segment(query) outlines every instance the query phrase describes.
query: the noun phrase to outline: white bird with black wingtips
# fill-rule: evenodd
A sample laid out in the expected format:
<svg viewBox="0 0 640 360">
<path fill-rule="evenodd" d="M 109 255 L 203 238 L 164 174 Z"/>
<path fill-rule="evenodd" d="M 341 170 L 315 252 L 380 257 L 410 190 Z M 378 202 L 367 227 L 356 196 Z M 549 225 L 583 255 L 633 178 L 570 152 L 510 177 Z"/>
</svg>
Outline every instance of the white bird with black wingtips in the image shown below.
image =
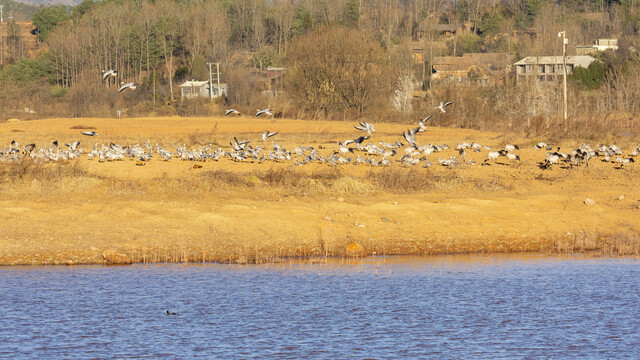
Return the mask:
<svg viewBox="0 0 640 360">
<path fill-rule="evenodd" d="M 122 85 L 118 91 L 118 93 L 120 93 L 127 89 L 135 90 L 136 88 L 136 87 L 135 83 L 131 82 L 132 83 L 127 83 Z"/>
<path fill-rule="evenodd" d="M 426 123 L 432 116 L 433 115 L 430 115 L 425 118 L 417 122 L 416 125 L 420 125 L 418 126 L 420 127 L 418 131 L 421 132 L 423 132 L 427 130 Z"/>
<path fill-rule="evenodd" d="M 273 132 L 271 133 L 267 130 L 268 131 L 264 131 L 261 135 L 262 140 L 265 142 L 267 141 L 267 139 L 278 134 L 278 131 Z"/>
<path fill-rule="evenodd" d="M 257 111 L 254 116 L 257 117 L 259 117 L 263 115 L 267 116 L 271 116 L 273 115 L 271 111 L 271 109 L 265 109 L 261 110 L 257 110 Z"/>
<path fill-rule="evenodd" d="M 346 146 L 352 143 L 354 143 L 358 146 L 362 146 L 360 145 L 366 140 L 370 138 L 370 136 L 360 136 L 359 138 L 344 141 L 343 145 L 344 144 Z"/>
<path fill-rule="evenodd" d="M 354 125 L 354 129 L 355 128 L 358 130 L 366 132 L 370 135 L 372 135 L 372 132 L 375 132 L 375 129 L 373 125 L 365 122 L 363 121 L 362 120 L 359 124 L 359 127 L 358 125 Z"/>
<path fill-rule="evenodd" d="M 441 113 L 446 113 L 446 107 L 447 107 L 453 104 L 453 102 L 441 102 L 439 106 L 435 107 L 437 109 L 441 111 Z"/>
<path fill-rule="evenodd" d="M 110 69 L 110 70 L 104 72 L 103 75 L 103 80 L 105 80 L 110 76 L 115 77 L 117 76 L 117 72 L 114 70 Z"/>
</svg>

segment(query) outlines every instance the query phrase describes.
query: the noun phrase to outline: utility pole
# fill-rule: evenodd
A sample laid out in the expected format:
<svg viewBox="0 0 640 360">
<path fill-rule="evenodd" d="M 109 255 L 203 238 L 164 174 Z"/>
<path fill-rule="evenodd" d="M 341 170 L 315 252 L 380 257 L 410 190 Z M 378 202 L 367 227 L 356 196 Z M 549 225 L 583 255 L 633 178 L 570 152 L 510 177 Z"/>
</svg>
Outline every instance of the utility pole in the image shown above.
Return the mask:
<svg viewBox="0 0 640 360">
<path fill-rule="evenodd" d="M 213 97 L 213 92 L 212 85 L 213 87 L 212 78 L 212 67 L 213 63 L 207 63 L 208 66 L 209 64 L 209 86 L 210 98 L 212 101 Z"/>
<path fill-rule="evenodd" d="M 4 62 L 4 58 L 3 49 L 4 46 L 3 41 L 3 33 L 1 28 L 0 30 L 0 64 L 1 66 Z M 3 21 L 3 9 L 4 5 L 2 4 L 0 4 L 0 23 L 4 22 Z"/>
<path fill-rule="evenodd" d="M 220 79 L 220 74 L 219 63 L 216 62 L 217 76 L 217 84 L 218 96 L 221 96 Z"/>
<path fill-rule="evenodd" d="M 563 41 L 563 116 L 566 123 L 568 116 L 568 110 L 567 89 L 567 65 L 566 63 L 567 59 L 566 52 L 568 43 L 568 39 L 566 37 L 566 31 L 562 31 L 558 33 L 558 37 L 562 37 Z"/>
</svg>

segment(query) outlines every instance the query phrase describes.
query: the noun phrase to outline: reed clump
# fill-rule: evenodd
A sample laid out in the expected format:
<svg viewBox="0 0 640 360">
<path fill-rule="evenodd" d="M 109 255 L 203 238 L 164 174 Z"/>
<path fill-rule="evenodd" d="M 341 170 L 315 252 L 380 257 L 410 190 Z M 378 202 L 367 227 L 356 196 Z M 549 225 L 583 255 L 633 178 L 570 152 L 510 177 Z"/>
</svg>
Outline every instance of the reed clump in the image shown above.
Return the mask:
<svg viewBox="0 0 640 360">
<path fill-rule="evenodd" d="M 345 176 L 338 179 L 334 181 L 332 185 L 332 189 L 337 192 L 343 194 L 353 194 L 364 195 L 375 192 L 374 186 L 355 178 L 349 176 Z"/>
<path fill-rule="evenodd" d="M 48 163 L 36 162 L 29 158 L 24 158 L 19 161 L 0 163 L 0 179 L 4 182 L 15 183 L 21 181 L 29 181 L 33 180 L 44 181 L 58 181 L 69 178 L 91 177 L 80 163 L 76 161 L 61 163 Z"/>
<path fill-rule="evenodd" d="M 436 189 L 461 183 L 463 179 L 458 174 L 451 172 L 436 173 L 419 169 L 385 169 L 381 171 L 371 171 L 366 175 L 366 179 L 381 189 L 391 192 L 398 193 L 410 193 Z"/>
<path fill-rule="evenodd" d="M 601 251 L 606 255 L 617 256 L 640 256 L 640 234 L 627 232 L 618 232 L 605 237 L 602 239 Z"/>
<path fill-rule="evenodd" d="M 225 185 L 247 187 L 252 187 L 256 185 L 255 179 L 251 178 L 249 173 L 243 173 L 233 172 L 226 170 L 217 170 L 207 171 L 200 175 L 200 179 L 205 183 L 212 186 L 219 185 Z"/>
<path fill-rule="evenodd" d="M 573 234 L 568 234 L 563 237 L 554 240 L 551 251 L 558 253 L 574 253 L 597 252 L 607 256 L 640 256 L 640 235 L 635 233 L 621 231 L 605 235 L 592 232 L 581 231 Z"/>
<path fill-rule="evenodd" d="M 332 186 L 330 184 L 343 176 L 340 169 L 334 168 L 323 169 L 308 173 L 293 167 L 283 167 L 281 168 L 272 168 L 261 172 L 257 172 L 256 175 L 263 182 L 272 186 L 295 187 L 310 184 L 309 180 L 312 180 L 325 186 Z"/>
</svg>

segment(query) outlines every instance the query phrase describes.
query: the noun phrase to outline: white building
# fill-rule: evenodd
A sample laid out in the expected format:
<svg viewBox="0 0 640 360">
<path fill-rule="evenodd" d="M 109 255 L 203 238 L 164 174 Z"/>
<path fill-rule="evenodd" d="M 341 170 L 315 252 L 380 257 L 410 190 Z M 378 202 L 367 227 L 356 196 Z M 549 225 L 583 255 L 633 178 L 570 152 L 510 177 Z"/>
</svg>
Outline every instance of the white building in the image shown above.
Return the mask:
<svg viewBox="0 0 640 360">
<path fill-rule="evenodd" d="M 212 88 L 210 88 L 209 81 L 199 81 L 191 80 L 184 83 L 180 85 L 181 98 L 192 98 L 203 97 L 207 98 L 211 97 L 216 98 L 222 96 L 227 96 L 229 88 L 228 84 L 221 83 L 219 90 L 216 83 L 214 83 Z"/>
<path fill-rule="evenodd" d="M 603 51 L 612 50 L 614 51 L 618 49 L 618 39 L 598 39 L 595 45 L 582 45 L 576 46 L 576 54 L 581 55 L 593 54 L 598 51 Z"/>
<path fill-rule="evenodd" d="M 563 75 L 563 56 L 531 56 L 514 63 L 516 74 L 516 80 L 521 81 L 527 79 L 536 79 L 540 81 L 558 81 Z M 571 74 L 576 67 L 582 67 L 587 68 L 593 62 L 598 60 L 593 57 L 588 55 L 582 56 L 567 56 L 566 67 L 567 71 L 567 75 Z"/>
</svg>

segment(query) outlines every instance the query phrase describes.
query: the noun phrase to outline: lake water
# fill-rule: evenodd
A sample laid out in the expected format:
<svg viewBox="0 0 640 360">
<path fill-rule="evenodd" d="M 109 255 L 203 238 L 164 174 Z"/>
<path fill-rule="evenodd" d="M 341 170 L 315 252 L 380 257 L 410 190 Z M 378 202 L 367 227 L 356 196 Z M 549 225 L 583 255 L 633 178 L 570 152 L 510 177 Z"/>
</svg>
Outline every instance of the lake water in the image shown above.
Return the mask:
<svg viewBox="0 0 640 360">
<path fill-rule="evenodd" d="M 0 267 L 0 358 L 56 359 L 69 358 L 426 358 L 442 359 L 587 358 L 640 358 L 640 262 L 632 259 L 595 259 L 584 257 L 551 257 L 543 255 L 477 256 L 381 257 L 346 263 L 342 260 L 316 264 L 302 261 L 273 265 L 137 265 L 125 267 L 82 266 L 68 267 Z M 178 315 L 166 316 L 166 309 Z"/>
</svg>

